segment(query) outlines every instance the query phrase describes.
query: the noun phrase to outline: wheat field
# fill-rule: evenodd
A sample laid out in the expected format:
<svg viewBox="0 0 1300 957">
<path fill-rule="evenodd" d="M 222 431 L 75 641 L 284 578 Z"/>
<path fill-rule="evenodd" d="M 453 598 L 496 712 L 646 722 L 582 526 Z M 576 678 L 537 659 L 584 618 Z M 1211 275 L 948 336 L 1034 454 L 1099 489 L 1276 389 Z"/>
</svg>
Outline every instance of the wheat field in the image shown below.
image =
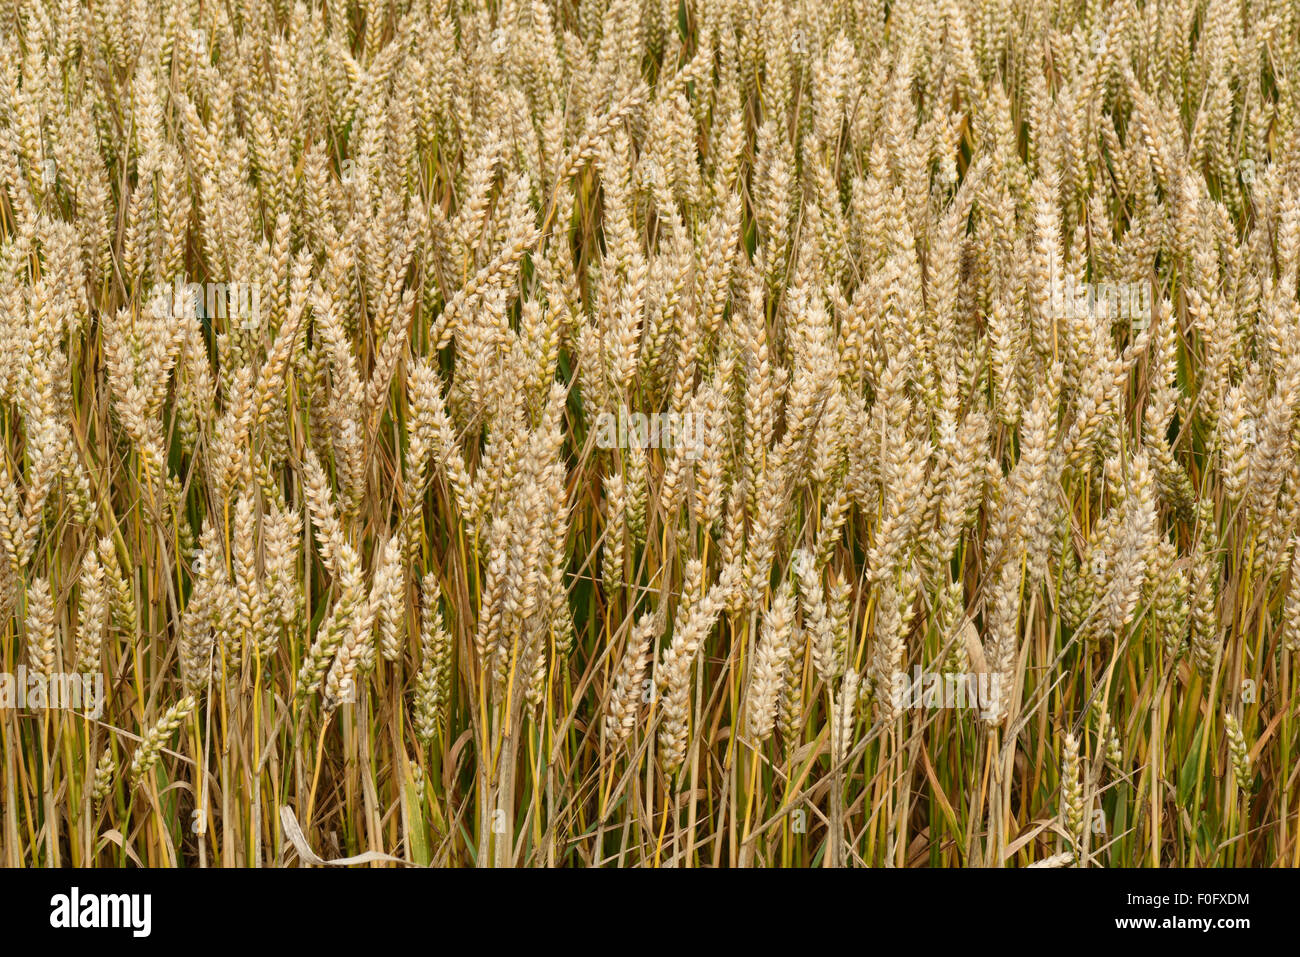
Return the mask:
<svg viewBox="0 0 1300 957">
<path fill-rule="evenodd" d="M 0 866 L 806 866 L 1288 866 L 1300 863 L 1295 660 L 1300 642 L 1300 3 L 1295 0 L 360 0 L 0 0 Z"/>
</svg>

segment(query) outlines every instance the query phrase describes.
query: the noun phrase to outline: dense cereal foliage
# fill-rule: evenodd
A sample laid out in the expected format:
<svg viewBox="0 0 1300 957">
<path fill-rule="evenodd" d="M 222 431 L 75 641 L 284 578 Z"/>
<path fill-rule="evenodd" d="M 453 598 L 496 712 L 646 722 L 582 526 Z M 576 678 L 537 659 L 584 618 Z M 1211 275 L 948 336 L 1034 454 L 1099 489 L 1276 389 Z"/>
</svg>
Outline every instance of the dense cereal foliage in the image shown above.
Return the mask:
<svg viewBox="0 0 1300 957">
<path fill-rule="evenodd" d="M 1300 1 L 1288 0 L 0 0 L 0 865 L 253 866 L 351 860 L 463 866 L 1270 865 L 1300 863 L 1296 657 L 1300 644 Z"/>
</svg>

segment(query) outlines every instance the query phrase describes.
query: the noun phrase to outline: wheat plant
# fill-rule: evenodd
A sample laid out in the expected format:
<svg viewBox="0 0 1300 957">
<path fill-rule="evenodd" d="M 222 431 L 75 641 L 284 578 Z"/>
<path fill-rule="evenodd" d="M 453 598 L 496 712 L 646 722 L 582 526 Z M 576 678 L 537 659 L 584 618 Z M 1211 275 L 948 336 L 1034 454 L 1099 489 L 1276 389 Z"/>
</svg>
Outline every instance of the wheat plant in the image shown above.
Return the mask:
<svg viewBox="0 0 1300 957">
<path fill-rule="evenodd" d="M 1267 866 L 1300 864 L 1296 655 L 1300 646 L 1300 2 L 1286 0 L 0 0 L 0 864 L 12 866 L 293 866 L 340 860 L 375 866 Z"/>
</svg>

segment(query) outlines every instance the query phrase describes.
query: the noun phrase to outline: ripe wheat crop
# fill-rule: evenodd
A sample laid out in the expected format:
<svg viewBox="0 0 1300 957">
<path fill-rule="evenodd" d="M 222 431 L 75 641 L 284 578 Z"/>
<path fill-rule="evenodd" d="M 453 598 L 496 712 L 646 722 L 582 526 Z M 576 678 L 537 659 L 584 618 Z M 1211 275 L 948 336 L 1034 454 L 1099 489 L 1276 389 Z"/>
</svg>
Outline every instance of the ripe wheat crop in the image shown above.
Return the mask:
<svg viewBox="0 0 1300 957">
<path fill-rule="evenodd" d="M 1300 4 L 1294 0 L 232 0 L 0 0 L 0 865 L 296 866 L 338 860 L 464 866 L 1267 866 L 1299 863 L 1300 423 Z"/>
</svg>

